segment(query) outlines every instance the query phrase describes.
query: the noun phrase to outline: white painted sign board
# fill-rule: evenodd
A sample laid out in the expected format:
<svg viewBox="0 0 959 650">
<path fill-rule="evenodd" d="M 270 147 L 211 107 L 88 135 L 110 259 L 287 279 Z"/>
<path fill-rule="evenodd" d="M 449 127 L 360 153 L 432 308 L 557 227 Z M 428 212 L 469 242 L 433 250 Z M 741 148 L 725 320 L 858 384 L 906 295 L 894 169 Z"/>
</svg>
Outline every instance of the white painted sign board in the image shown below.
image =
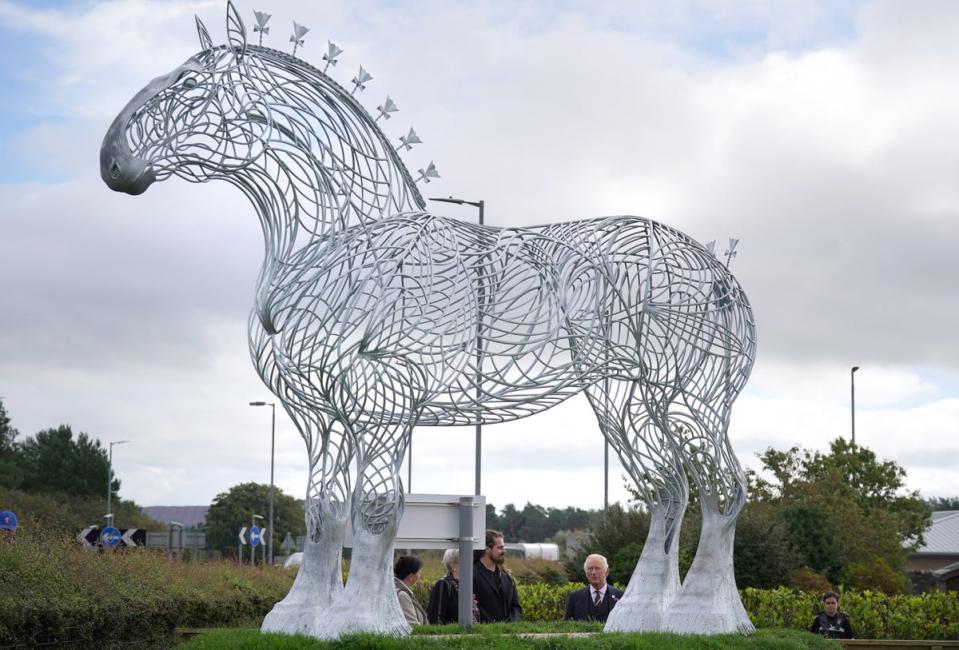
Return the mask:
<svg viewBox="0 0 959 650">
<path fill-rule="evenodd" d="M 406 494 L 404 511 L 395 542 L 395 548 L 404 549 L 437 549 L 458 548 L 460 535 L 459 504 L 460 495 L 416 494 Z M 473 496 L 473 549 L 483 549 L 485 544 L 486 508 L 485 495 Z M 344 546 L 348 548 L 352 546 L 352 526 L 348 524 Z"/>
</svg>

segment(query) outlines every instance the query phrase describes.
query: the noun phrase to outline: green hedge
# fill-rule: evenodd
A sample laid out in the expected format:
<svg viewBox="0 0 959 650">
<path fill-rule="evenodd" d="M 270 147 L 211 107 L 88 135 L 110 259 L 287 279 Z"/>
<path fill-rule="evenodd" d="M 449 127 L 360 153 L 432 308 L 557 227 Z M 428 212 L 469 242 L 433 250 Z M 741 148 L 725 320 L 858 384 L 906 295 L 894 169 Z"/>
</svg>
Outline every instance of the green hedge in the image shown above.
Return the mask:
<svg viewBox="0 0 959 650">
<path fill-rule="evenodd" d="M 288 592 L 293 576 L 292 572 L 238 566 L 230 562 L 188 563 L 167 560 L 164 555 L 140 549 L 100 553 L 80 548 L 75 539 L 21 535 L 13 544 L 0 544 L 0 646 L 70 643 L 78 645 L 120 646 L 123 642 L 170 639 L 175 627 L 254 626 Z M 919 596 L 888 596 L 878 593 L 846 591 L 841 594 L 841 608 L 850 614 L 858 637 L 867 638 L 959 639 L 959 593 L 930 592 Z M 820 607 L 819 595 L 782 588 L 771 590 L 744 589 L 743 602 L 757 627 L 805 630 Z M 563 616 L 567 594 L 581 585 L 518 584 L 526 621 L 557 621 Z M 426 604 L 429 584 L 417 587 L 417 596 Z"/>
<path fill-rule="evenodd" d="M 959 592 L 927 592 L 920 595 L 890 595 L 868 591 L 858 592 L 840 589 L 840 609 L 849 614 L 856 637 L 871 639 L 919 639 L 940 640 L 959 639 Z M 821 594 L 802 592 L 787 588 L 763 590 L 749 588 L 742 591 L 743 603 L 756 627 L 781 627 L 807 630 L 815 613 L 821 610 Z"/>
<path fill-rule="evenodd" d="M 171 638 L 175 627 L 205 627 L 250 623 L 262 618 L 289 589 L 293 576 L 283 571 L 267 571 L 225 562 L 194 564 L 167 560 L 166 555 L 140 549 L 102 553 L 80 547 L 75 539 L 36 536 L 21 536 L 12 544 L 0 544 L 0 646 L 63 643 L 91 646 L 96 642 L 105 647 L 132 640 L 145 641 Z"/>
</svg>

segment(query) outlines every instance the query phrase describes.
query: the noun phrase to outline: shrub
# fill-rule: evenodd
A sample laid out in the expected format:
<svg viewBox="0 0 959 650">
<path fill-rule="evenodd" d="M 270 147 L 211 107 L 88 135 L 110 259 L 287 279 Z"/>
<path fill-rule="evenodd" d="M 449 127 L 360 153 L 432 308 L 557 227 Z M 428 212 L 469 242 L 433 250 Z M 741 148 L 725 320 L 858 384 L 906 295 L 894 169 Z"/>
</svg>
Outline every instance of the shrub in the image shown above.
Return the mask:
<svg viewBox="0 0 959 650">
<path fill-rule="evenodd" d="M 132 640 L 145 642 L 170 638 L 175 627 L 202 627 L 235 624 L 262 617 L 289 590 L 293 574 L 279 570 L 264 570 L 222 562 L 198 564 L 169 561 L 166 556 L 142 548 L 102 552 L 81 548 L 73 537 L 32 529 L 19 532 L 14 544 L 0 544 L 0 645 L 74 644 L 88 647 L 95 642 L 110 645 Z"/>
<path fill-rule="evenodd" d="M 789 584 L 793 587 L 801 591 L 822 593 L 826 591 L 832 590 L 832 586 L 828 579 L 824 576 L 807 567 L 803 567 L 790 572 L 788 575 Z"/>
<path fill-rule="evenodd" d="M 882 557 L 873 557 L 869 561 L 853 563 L 847 566 L 844 571 L 845 582 L 849 587 L 862 590 L 875 590 L 887 594 L 899 594 L 907 592 L 908 584 L 905 576 L 892 569 Z"/>
</svg>

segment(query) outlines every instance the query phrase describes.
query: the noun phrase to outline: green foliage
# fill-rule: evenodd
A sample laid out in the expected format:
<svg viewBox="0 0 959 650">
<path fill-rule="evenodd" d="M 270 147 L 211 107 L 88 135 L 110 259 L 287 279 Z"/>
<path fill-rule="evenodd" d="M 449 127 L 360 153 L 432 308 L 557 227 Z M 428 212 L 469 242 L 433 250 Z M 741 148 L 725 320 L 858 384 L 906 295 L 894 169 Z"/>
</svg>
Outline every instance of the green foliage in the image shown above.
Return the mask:
<svg viewBox="0 0 959 650">
<path fill-rule="evenodd" d="M 929 512 L 940 511 L 959 510 L 959 495 L 955 496 L 949 497 L 933 497 L 924 499 L 924 504 Z"/>
<path fill-rule="evenodd" d="M 0 487 L 0 509 L 12 509 L 18 516 L 20 529 L 24 531 L 45 529 L 65 536 L 74 534 L 77 530 L 90 525 L 102 525 L 105 502 L 104 496 L 85 497 L 69 494 L 54 493 L 48 494 L 29 494 L 20 490 L 8 490 Z M 163 525 L 151 519 L 143 513 L 140 507 L 134 502 L 116 498 L 112 504 L 115 525 L 121 529 L 132 528 L 140 528 L 148 530 L 163 530 Z"/>
<path fill-rule="evenodd" d="M 258 514 L 266 518 L 269 510 L 269 485 L 253 483 L 236 484 L 227 492 L 217 495 L 207 513 L 205 529 L 207 548 L 220 550 L 227 557 L 236 557 L 238 532 L 241 526 L 250 526 L 251 514 Z M 274 554 L 288 531 L 295 537 L 305 534 L 305 520 L 302 502 L 282 492 L 279 488 L 275 488 L 274 497 Z M 265 518 L 257 525 L 264 526 L 269 524 Z"/>
<path fill-rule="evenodd" d="M 802 563 L 820 573 L 827 575 L 832 580 L 836 582 L 841 565 L 842 542 L 837 525 L 829 511 L 820 506 L 797 503 L 783 507 L 779 512 L 789 536 L 789 542 L 801 551 Z"/>
<path fill-rule="evenodd" d="M 15 439 L 20 433 L 12 426 L 1 399 L 0 402 L 0 487 L 15 488 L 22 482 L 23 474 L 17 462 L 16 456 Z"/>
<path fill-rule="evenodd" d="M 287 593 L 295 574 L 283 570 L 235 565 L 230 562 L 182 563 L 143 549 L 100 553 L 84 550 L 70 537 L 27 528 L 13 544 L 0 545 L 0 645 L 32 647 L 39 644 L 89 646 L 101 638 L 106 646 L 132 641 L 163 643 L 177 626 L 190 628 L 255 624 Z M 887 596 L 878 592 L 841 590 L 841 608 L 849 614 L 858 638 L 959 638 L 959 593 L 931 592 L 917 596 Z M 782 627 L 805 630 L 820 607 L 821 593 L 804 593 L 786 588 L 770 590 L 744 589 L 743 602 L 757 627 Z M 488 643 L 491 635 L 514 631 L 546 631 L 544 624 L 561 619 L 568 593 L 579 586 L 571 584 L 556 586 L 519 583 L 518 589 L 526 621 L 502 626 L 477 626 L 478 638 Z M 750 640 L 729 636 L 730 643 L 770 643 L 777 634 L 762 630 Z M 451 633 L 455 628 L 441 627 L 417 629 L 417 633 Z M 614 635 L 599 635 L 601 647 L 617 647 Z M 725 637 L 706 647 L 731 647 Z M 738 647 L 828 647 L 795 645 L 760 645 Z M 562 623 L 561 631 L 580 631 L 574 623 Z M 784 636 L 792 643 L 807 638 L 799 633 Z M 661 643 L 672 643 L 669 636 L 656 637 Z M 423 585 L 420 597 L 428 595 L 428 585 Z M 668 645 L 638 645 L 633 647 L 672 647 Z"/>
<path fill-rule="evenodd" d="M 571 507 L 563 508 L 545 508 L 528 502 L 522 510 L 517 510 L 514 504 L 508 504 L 497 514 L 495 506 L 487 503 L 487 528 L 503 531 L 507 543 L 520 542 L 541 543 L 565 530 L 585 529 L 601 520 L 602 512 L 598 510 L 585 510 Z"/>
<path fill-rule="evenodd" d="M 227 630 L 207 632 L 181 647 L 190 650 L 285 648 L 321 649 L 406 650 L 413 648 L 459 648 L 503 650 L 523 650 L 530 648 L 657 650 L 712 650 L 716 648 L 735 650 L 824 650 L 838 647 L 833 643 L 814 635 L 788 630 L 761 630 L 752 636 L 730 635 L 702 636 L 647 633 L 640 634 L 598 633 L 587 636 L 554 637 L 550 636 L 538 637 L 518 636 L 522 633 L 530 633 L 517 624 L 513 624 L 514 631 L 507 626 L 502 630 L 488 630 L 491 626 L 475 626 L 470 633 L 449 636 L 445 629 L 441 638 L 431 639 L 427 634 L 401 638 L 363 634 L 348 636 L 336 641 L 322 641 L 309 638 L 260 633 L 254 630 Z"/>
<path fill-rule="evenodd" d="M 0 544 L 0 646 L 69 645 L 73 647 L 100 647 L 134 641 L 138 644 L 172 638 L 174 627 L 201 627 L 236 624 L 260 618 L 289 590 L 293 575 L 281 570 L 264 570 L 222 562 L 195 564 L 168 561 L 165 555 L 142 549 L 100 552 L 82 548 L 73 537 L 26 527 L 12 544 Z"/>
<path fill-rule="evenodd" d="M 907 592 L 908 584 L 906 577 L 893 569 L 881 557 L 874 557 L 868 561 L 849 564 L 844 571 L 844 584 L 849 587 L 860 590 L 876 590 L 888 594 L 899 594 Z"/>
<path fill-rule="evenodd" d="M 959 639 L 959 592 L 929 592 L 919 595 L 890 595 L 869 591 L 862 592 L 840 589 L 840 609 L 849 614 L 856 638 L 873 639 Z M 807 629 L 813 618 L 821 609 L 821 592 L 802 592 L 783 587 L 772 590 L 746 589 L 742 591 L 743 604 L 756 627 L 785 627 L 795 629 Z"/>
<path fill-rule="evenodd" d="M 893 461 L 879 461 L 872 451 L 839 438 L 832 442 L 828 454 L 793 447 L 787 451 L 768 450 L 760 456 L 765 469 L 774 479 L 769 481 L 751 475 L 753 498 L 779 510 L 789 533 L 789 539 L 802 556 L 804 565 L 825 575 L 834 583 L 840 581 L 850 565 L 859 565 L 856 575 L 863 576 L 876 557 L 895 572 L 902 572 L 908 553 L 922 541 L 922 532 L 929 524 L 928 512 L 918 493 L 904 491 L 905 470 Z M 898 591 L 900 581 L 882 579 L 871 582 Z"/>
<path fill-rule="evenodd" d="M 20 489 L 30 493 L 62 493 L 85 497 L 103 495 L 108 481 L 109 463 L 106 450 L 98 440 L 92 439 L 82 431 L 75 439 L 70 425 L 61 425 L 55 428 L 43 430 L 17 446 L 18 463 L 24 473 Z M 121 481 L 114 479 L 111 485 L 114 496 L 118 492 Z"/>
<path fill-rule="evenodd" d="M 834 590 L 831 582 L 823 575 L 812 570 L 807 567 L 802 567 L 789 573 L 788 578 L 788 585 L 798 590 L 822 594 L 827 591 Z"/>
<path fill-rule="evenodd" d="M 738 587 L 772 588 L 783 584 L 789 574 L 799 568 L 803 563 L 801 554 L 791 540 L 787 527 L 777 510 L 765 503 L 747 503 L 738 519 L 734 543 L 734 569 Z"/>
</svg>

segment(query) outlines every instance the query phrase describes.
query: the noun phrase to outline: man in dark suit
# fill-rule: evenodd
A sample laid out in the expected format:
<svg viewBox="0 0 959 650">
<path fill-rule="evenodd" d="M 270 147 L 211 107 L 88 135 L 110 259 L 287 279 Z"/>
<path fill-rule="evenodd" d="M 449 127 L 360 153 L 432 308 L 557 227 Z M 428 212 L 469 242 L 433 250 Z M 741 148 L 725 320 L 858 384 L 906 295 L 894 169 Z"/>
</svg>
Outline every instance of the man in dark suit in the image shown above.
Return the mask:
<svg viewBox="0 0 959 650">
<path fill-rule="evenodd" d="M 487 530 L 485 548 L 474 564 L 473 589 L 478 609 L 480 623 L 504 622 L 520 620 L 523 614 L 514 580 L 504 566 L 506 554 L 503 533 L 493 530 Z"/>
<path fill-rule="evenodd" d="M 608 562 L 603 555 L 593 554 L 588 556 L 584 564 L 584 569 L 588 584 L 585 588 L 571 592 L 567 598 L 565 618 L 575 620 L 591 620 L 605 622 L 609 613 L 623 595 L 622 591 L 613 587 L 607 583 L 608 570 Z"/>
</svg>

